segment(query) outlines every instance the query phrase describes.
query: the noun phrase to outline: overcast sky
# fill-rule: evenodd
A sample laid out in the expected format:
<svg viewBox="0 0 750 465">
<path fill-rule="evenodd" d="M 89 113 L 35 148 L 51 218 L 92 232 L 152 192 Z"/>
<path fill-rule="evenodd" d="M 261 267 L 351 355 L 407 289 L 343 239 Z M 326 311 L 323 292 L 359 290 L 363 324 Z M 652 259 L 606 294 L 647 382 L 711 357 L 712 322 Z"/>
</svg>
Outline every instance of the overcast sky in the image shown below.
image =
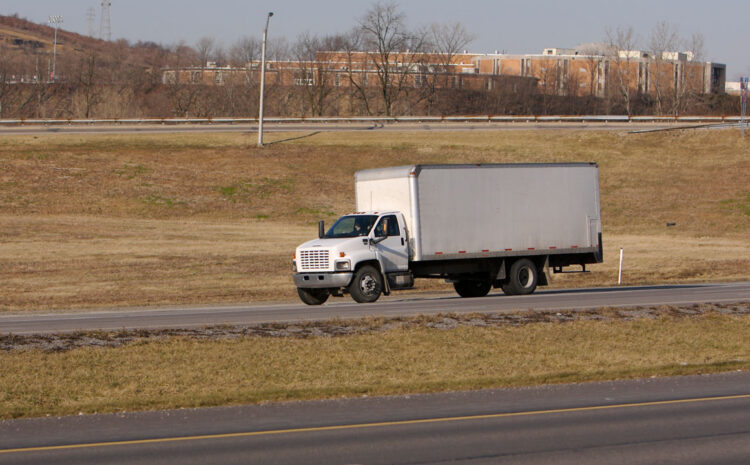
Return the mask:
<svg viewBox="0 0 750 465">
<path fill-rule="evenodd" d="M 706 60 L 727 64 L 727 78 L 732 81 L 750 73 L 750 58 L 743 40 L 750 15 L 750 2 L 734 0 L 715 1 L 695 0 L 567 0 L 510 1 L 490 0 L 399 0 L 398 4 L 412 27 L 423 26 L 435 22 L 461 22 L 476 38 L 467 48 L 472 52 L 540 53 L 546 47 L 569 48 L 581 43 L 603 41 L 606 27 L 632 26 L 640 37 L 641 48 L 646 48 L 647 35 L 658 21 L 666 21 L 678 28 L 681 36 L 688 38 L 694 33 L 704 34 Z M 111 0 L 111 23 L 113 39 L 125 38 L 132 42 L 151 41 L 166 45 L 184 41 L 193 46 L 200 37 L 209 36 L 228 47 L 241 37 L 249 34 L 260 38 L 267 11 L 275 12 L 269 28 L 269 40 L 283 36 L 292 41 L 302 32 L 329 34 L 348 31 L 373 3 L 368 1 L 339 0 Z M 84 34 L 90 30 L 86 12 L 92 7 L 96 10 L 95 31 L 99 30 L 100 0 L 0 0 L 0 14 L 15 14 L 38 23 L 45 23 L 49 15 L 64 15 L 64 29 Z"/>
</svg>

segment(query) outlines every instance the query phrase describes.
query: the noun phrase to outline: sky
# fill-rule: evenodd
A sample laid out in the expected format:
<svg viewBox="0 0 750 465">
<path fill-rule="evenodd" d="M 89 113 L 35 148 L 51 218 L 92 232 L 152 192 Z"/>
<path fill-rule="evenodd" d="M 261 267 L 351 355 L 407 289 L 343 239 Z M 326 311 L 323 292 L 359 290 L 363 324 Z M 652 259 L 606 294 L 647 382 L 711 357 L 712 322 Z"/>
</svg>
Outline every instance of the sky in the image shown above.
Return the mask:
<svg viewBox="0 0 750 465">
<path fill-rule="evenodd" d="M 665 21 L 677 29 L 682 37 L 689 39 L 693 33 L 703 34 L 705 41 L 705 59 L 726 64 L 728 81 L 750 74 L 750 56 L 742 40 L 750 15 L 750 2 L 733 0 L 711 2 L 703 0 L 570 0 L 566 1 L 540 0 L 510 1 L 494 0 L 400 0 L 395 2 L 404 14 L 408 25 L 415 28 L 431 24 L 460 22 L 476 39 L 466 48 L 472 53 L 540 53 L 545 47 L 571 48 L 580 43 L 604 41 L 606 28 L 632 27 L 639 38 L 639 48 L 645 49 L 649 34 L 658 21 Z M 347 32 L 374 3 L 370 1 L 346 0 L 111 0 L 111 26 L 113 39 L 124 38 L 132 42 L 147 41 L 168 45 L 184 42 L 192 46 L 202 37 L 211 37 L 227 48 L 244 36 L 261 36 L 267 13 L 275 12 L 269 26 L 269 42 L 282 36 L 293 42 L 302 32 L 321 35 Z M 0 15 L 16 15 L 37 23 L 46 23 L 50 15 L 63 15 L 63 28 L 83 35 L 89 32 L 88 9 L 96 8 L 95 31 L 99 31 L 100 0 L 0 0 Z"/>
</svg>

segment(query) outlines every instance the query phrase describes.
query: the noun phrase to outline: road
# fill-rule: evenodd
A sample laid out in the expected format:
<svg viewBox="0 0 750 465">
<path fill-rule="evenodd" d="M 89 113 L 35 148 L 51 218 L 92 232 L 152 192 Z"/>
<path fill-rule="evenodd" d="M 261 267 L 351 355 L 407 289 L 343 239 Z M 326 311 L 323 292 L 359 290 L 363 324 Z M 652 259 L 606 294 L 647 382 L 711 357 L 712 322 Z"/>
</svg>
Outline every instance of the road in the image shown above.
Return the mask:
<svg viewBox="0 0 750 465">
<path fill-rule="evenodd" d="M 391 397 L 347 399 L 169 411 L 33 419 L 0 422 L 0 464 L 183 464 L 440 464 L 609 464 L 747 464 L 750 457 L 750 373 L 735 372 L 726 374 L 479 391 Z"/>
<path fill-rule="evenodd" d="M 332 131 L 378 131 L 395 132 L 414 131 L 474 131 L 541 130 L 628 131 L 683 128 L 691 128 L 701 126 L 690 123 L 608 123 L 553 122 L 539 123 L 514 122 L 510 123 L 498 122 L 467 122 L 413 123 L 401 122 L 396 124 L 365 122 L 337 123 L 264 123 L 264 133 L 283 132 L 293 132 L 312 133 Z M 92 125 L 18 126 L 0 127 L 0 135 L 86 134 L 149 134 L 172 133 L 212 133 L 233 132 L 257 134 L 258 129 L 257 124 L 217 124 L 175 124 L 171 125 L 155 124 Z M 276 138 L 269 137 L 266 144 L 272 144 Z"/>
<path fill-rule="evenodd" d="M 30 313 L 0 316 L 0 334 L 38 334 L 84 330 L 150 329 L 163 328 L 190 328 L 223 324 L 246 325 L 279 322 L 299 322 L 323 320 L 334 318 L 360 318 L 370 316 L 386 317 L 444 313 L 507 312 L 522 310 L 573 310 L 606 307 L 623 307 L 740 302 L 750 301 L 750 282 L 701 284 L 557 290 L 541 290 L 530 296 L 506 296 L 499 292 L 477 299 L 463 299 L 455 296 L 424 298 L 406 297 L 397 293 L 374 304 L 357 304 L 347 297 L 340 299 L 331 298 L 327 304 L 317 307 L 300 304 L 265 305 L 223 305 L 174 308 L 116 310 L 45 314 Z"/>
</svg>

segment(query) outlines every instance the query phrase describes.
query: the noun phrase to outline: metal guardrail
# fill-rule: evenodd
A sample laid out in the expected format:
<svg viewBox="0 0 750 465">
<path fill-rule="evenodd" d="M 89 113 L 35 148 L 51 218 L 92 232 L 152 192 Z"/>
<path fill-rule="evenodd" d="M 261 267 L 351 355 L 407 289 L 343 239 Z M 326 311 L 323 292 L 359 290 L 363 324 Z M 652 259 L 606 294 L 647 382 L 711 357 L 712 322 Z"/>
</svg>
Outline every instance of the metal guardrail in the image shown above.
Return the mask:
<svg viewBox="0 0 750 465">
<path fill-rule="evenodd" d="M 682 116 L 678 117 L 662 116 L 593 115 L 571 116 L 560 115 L 552 116 L 537 115 L 515 116 L 501 116 L 485 115 L 483 116 L 424 116 L 388 117 L 265 117 L 263 123 L 427 123 L 456 122 L 519 123 L 566 123 L 570 122 L 583 123 L 698 123 L 740 123 L 740 116 Z M 0 119 L 0 127 L 7 126 L 39 125 L 43 126 L 70 125 L 132 125 L 159 124 L 166 125 L 189 124 L 258 124 L 258 118 L 230 118 L 217 117 L 213 118 L 162 118 L 62 119 Z"/>
</svg>

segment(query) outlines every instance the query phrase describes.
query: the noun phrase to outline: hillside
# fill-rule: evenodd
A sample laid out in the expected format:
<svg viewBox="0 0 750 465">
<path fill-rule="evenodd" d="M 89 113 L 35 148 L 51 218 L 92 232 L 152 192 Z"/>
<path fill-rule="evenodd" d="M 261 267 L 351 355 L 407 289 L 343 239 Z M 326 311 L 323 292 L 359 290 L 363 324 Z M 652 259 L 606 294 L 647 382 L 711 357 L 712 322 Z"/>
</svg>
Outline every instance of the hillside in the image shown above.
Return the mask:
<svg viewBox="0 0 750 465">
<path fill-rule="evenodd" d="M 95 56 L 105 64 L 114 63 L 120 66 L 125 65 L 149 69 L 159 68 L 171 62 L 178 61 L 175 53 L 160 45 L 150 42 L 142 42 L 132 45 L 123 39 L 110 42 L 82 35 L 59 28 L 57 40 L 57 56 L 58 64 L 65 64 Z M 26 77 L 32 80 L 39 69 L 47 66 L 47 59 L 53 57 L 54 29 L 45 24 L 37 24 L 17 16 L 0 16 L 0 75 L 9 72 L 18 78 Z M 188 47 L 180 51 L 180 61 L 191 58 L 192 52 Z"/>
</svg>

